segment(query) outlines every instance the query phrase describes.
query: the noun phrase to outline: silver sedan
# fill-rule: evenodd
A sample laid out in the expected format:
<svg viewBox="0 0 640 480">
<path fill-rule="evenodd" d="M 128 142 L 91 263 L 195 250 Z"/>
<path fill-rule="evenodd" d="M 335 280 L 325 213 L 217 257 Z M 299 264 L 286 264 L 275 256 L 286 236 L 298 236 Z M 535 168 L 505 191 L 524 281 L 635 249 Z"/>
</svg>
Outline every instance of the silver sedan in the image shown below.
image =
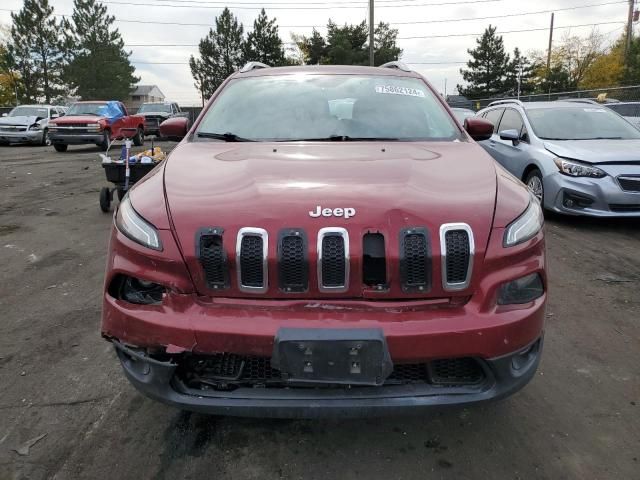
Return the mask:
<svg viewBox="0 0 640 480">
<path fill-rule="evenodd" d="M 607 108 L 598 105 L 567 102 L 546 102 L 524 103 L 514 100 L 493 102 L 477 114 L 495 125 L 492 138 L 480 143 L 495 160 L 515 176 L 523 181 L 548 210 L 571 215 L 584 215 L 602 217 L 640 217 L 640 132 L 621 117 Z"/>
</svg>

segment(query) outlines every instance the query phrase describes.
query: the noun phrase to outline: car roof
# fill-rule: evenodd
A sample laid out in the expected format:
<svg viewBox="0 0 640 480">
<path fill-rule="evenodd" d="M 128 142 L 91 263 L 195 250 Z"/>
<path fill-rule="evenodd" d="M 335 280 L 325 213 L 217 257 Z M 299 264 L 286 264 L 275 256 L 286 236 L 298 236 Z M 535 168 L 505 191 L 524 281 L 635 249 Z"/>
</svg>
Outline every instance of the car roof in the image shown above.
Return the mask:
<svg viewBox="0 0 640 480">
<path fill-rule="evenodd" d="M 579 108 L 581 104 L 584 106 L 588 105 L 592 106 L 606 107 L 602 104 L 585 103 L 562 101 L 554 101 L 532 102 L 517 102 L 508 102 L 492 105 L 488 108 L 520 107 L 526 110 L 557 108 Z M 618 103 L 614 104 L 618 106 Z"/>
<path fill-rule="evenodd" d="M 422 78 L 417 72 L 411 71 L 405 71 L 398 68 L 391 68 L 360 66 L 330 65 L 307 65 L 305 66 L 277 67 L 257 68 L 244 72 L 235 72 L 234 78 L 289 75 L 302 74 L 323 74 L 346 75 L 365 75 L 388 76 L 403 77 Z"/>
<path fill-rule="evenodd" d="M 47 104 L 21 104 L 23 105 L 18 105 L 15 107 L 13 108 L 24 107 L 45 108 L 51 108 L 55 107 L 55 106 Z"/>
</svg>

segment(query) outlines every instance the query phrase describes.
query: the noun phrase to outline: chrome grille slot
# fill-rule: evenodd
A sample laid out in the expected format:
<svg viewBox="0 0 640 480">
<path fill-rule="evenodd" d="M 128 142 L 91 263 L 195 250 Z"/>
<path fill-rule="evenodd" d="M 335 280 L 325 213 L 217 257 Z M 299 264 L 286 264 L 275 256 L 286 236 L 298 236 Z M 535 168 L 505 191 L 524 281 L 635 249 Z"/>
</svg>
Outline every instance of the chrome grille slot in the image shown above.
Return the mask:
<svg viewBox="0 0 640 480">
<path fill-rule="evenodd" d="M 445 290 L 452 291 L 465 289 L 469 286 L 473 264 L 474 247 L 474 243 L 472 231 L 469 225 L 461 223 L 454 223 L 442 225 L 440 231 L 441 254 L 442 260 L 442 283 Z"/>
<path fill-rule="evenodd" d="M 320 230 L 318 234 L 318 286 L 320 291 L 325 292 L 343 292 L 348 289 L 349 279 L 349 243 L 348 232 L 342 228 L 327 227 Z"/>
<path fill-rule="evenodd" d="M 425 292 L 429 290 L 431 281 L 431 255 L 427 229 L 420 227 L 414 227 L 405 229 L 400 232 L 400 275 L 403 292 Z"/>
<path fill-rule="evenodd" d="M 308 290 L 308 251 L 306 234 L 301 229 L 288 229 L 280 232 L 278 246 L 278 260 L 279 286 L 282 291 L 289 293 L 300 292 L 304 292 Z"/>
<path fill-rule="evenodd" d="M 223 234 L 223 229 L 216 227 L 202 230 L 198 238 L 198 257 L 203 269 L 208 287 L 214 289 L 220 289 L 228 287 L 228 270 L 227 257 L 224 249 L 222 232 Z"/>
<path fill-rule="evenodd" d="M 236 246 L 236 265 L 239 288 L 242 291 L 254 293 L 262 293 L 266 292 L 268 285 L 267 253 L 268 249 L 268 235 L 265 229 L 247 227 L 239 230 Z"/>
</svg>

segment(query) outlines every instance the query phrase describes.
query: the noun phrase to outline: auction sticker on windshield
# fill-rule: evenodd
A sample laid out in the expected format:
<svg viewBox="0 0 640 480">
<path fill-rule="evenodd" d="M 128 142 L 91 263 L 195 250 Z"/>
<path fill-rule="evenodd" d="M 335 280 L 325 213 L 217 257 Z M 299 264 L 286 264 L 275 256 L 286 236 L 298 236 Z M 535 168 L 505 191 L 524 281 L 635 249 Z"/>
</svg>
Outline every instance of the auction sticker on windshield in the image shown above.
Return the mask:
<svg viewBox="0 0 640 480">
<path fill-rule="evenodd" d="M 410 96 L 421 97 L 425 97 L 425 93 L 419 89 L 407 87 L 390 85 L 379 85 L 375 87 L 376 93 L 401 95 Z"/>
</svg>

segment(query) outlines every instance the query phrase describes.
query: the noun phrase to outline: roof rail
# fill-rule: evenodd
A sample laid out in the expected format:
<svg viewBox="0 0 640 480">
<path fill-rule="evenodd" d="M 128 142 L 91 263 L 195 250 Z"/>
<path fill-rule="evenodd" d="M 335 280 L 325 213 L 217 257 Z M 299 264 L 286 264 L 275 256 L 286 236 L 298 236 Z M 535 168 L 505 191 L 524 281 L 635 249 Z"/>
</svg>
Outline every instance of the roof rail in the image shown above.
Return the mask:
<svg viewBox="0 0 640 480">
<path fill-rule="evenodd" d="M 391 61 L 380 65 L 380 68 L 388 68 L 401 70 L 407 72 L 411 72 L 411 70 L 405 63 L 398 61 Z"/>
<path fill-rule="evenodd" d="M 494 101 L 488 104 L 488 106 L 492 106 L 504 104 L 516 104 L 520 106 L 524 106 L 522 101 L 515 99 L 507 99 L 503 100 L 500 100 Z"/>
<path fill-rule="evenodd" d="M 240 69 L 240 73 L 245 73 L 251 71 L 255 69 L 270 68 L 270 66 L 260 62 L 252 61 L 247 63 Z"/>
<path fill-rule="evenodd" d="M 555 101 L 565 102 L 578 103 L 591 104 L 602 105 L 602 103 L 600 103 L 592 99 L 588 99 L 584 98 L 583 99 L 577 98 L 570 98 L 566 99 L 559 99 Z"/>
</svg>

